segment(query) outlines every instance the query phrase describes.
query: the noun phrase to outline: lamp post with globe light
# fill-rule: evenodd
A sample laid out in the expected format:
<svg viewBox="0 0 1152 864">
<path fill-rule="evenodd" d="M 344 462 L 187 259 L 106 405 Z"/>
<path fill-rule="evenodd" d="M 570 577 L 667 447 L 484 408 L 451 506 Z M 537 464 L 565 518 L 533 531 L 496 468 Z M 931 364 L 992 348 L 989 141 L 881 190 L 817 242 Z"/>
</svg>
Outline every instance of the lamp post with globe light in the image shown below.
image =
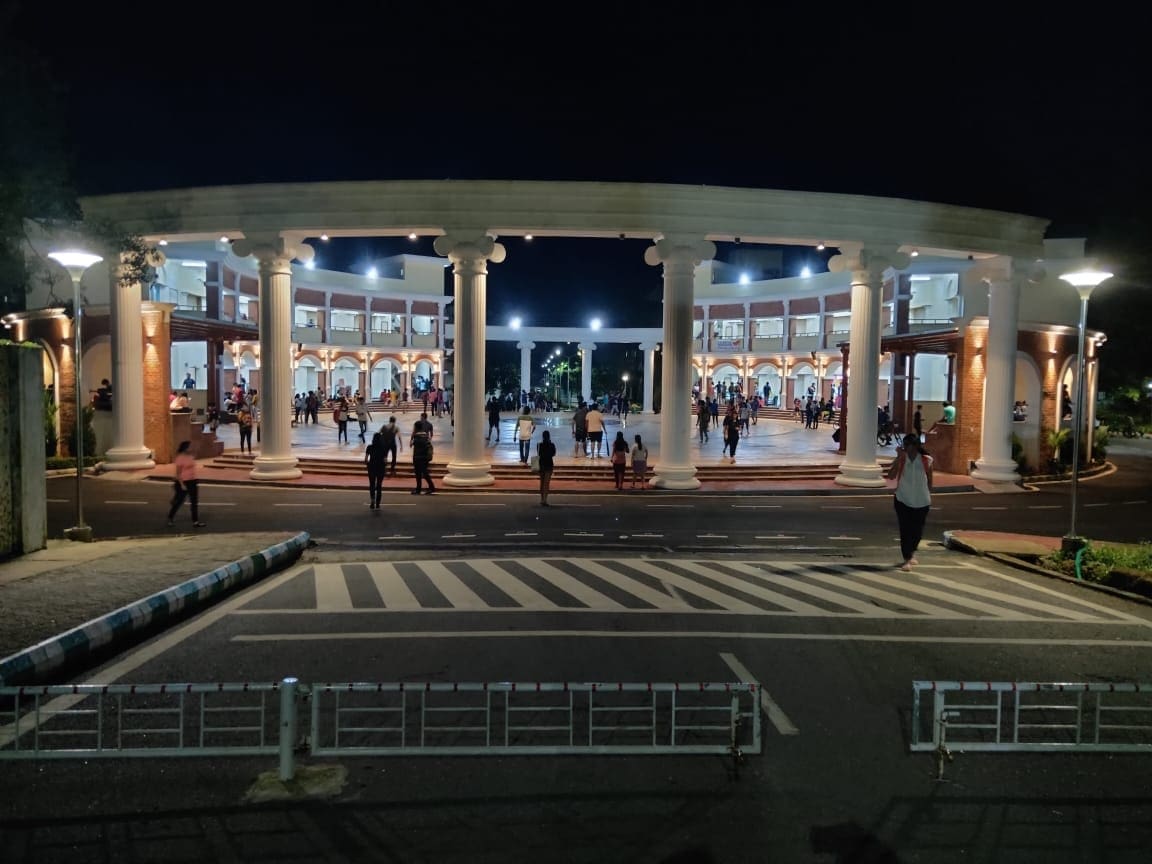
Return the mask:
<svg viewBox="0 0 1152 864">
<path fill-rule="evenodd" d="M 1066 552 L 1075 552 L 1084 546 L 1084 540 L 1076 535 L 1078 477 L 1080 465 L 1080 442 L 1083 419 L 1085 380 L 1085 353 L 1087 306 L 1092 291 L 1102 282 L 1112 277 L 1113 273 L 1089 269 L 1062 274 L 1059 278 L 1074 286 L 1080 297 L 1080 308 L 1076 380 L 1077 390 L 1073 420 L 1073 443 L 1071 489 L 1071 516 L 1069 533 L 1062 538 L 1062 549 Z"/>
<path fill-rule="evenodd" d="M 70 275 L 73 285 L 73 334 L 74 350 L 73 365 L 75 400 L 75 418 L 74 422 L 76 471 L 76 525 L 64 531 L 66 539 L 84 542 L 92 542 L 92 529 L 84 523 L 82 499 L 82 478 L 84 470 L 82 364 L 82 307 L 80 286 L 84 271 L 103 260 L 101 256 L 77 250 L 49 252 L 48 256 L 62 265 Z"/>
</svg>

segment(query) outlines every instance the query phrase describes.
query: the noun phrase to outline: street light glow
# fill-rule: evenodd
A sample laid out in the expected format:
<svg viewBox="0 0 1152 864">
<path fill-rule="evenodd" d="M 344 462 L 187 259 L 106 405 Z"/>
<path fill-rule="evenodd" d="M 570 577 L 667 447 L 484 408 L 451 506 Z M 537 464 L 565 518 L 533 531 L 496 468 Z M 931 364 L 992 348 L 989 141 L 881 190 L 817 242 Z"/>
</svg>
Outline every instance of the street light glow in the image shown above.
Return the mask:
<svg viewBox="0 0 1152 864">
<path fill-rule="evenodd" d="M 520 329 L 522 322 L 520 316 L 516 316 L 510 319 L 510 327 L 513 329 Z"/>
<path fill-rule="evenodd" d="M 593 318 L 590 323 L 592 330 L 599 330 L 601 327 L 601 323 L 602 323 L 600 318 Z"/>
<path fill-rule="evenodd" d="M 1112 277 L 1112 273 L 1104 271 L 1085 270 L 1062 274 L 1059 278 L 1078 288 L 1085 287 L 1094 288 L 1102 282 Z"/>
<path fill-rule="evenodd" d="M 66 268 L 71 272 L 71 268 L 79 268 L 81 271 L 103 260 L 101 256 L 77 250 L 66 250 L 48 253 L 48 257 L 56 261 Z"/>
</svg>

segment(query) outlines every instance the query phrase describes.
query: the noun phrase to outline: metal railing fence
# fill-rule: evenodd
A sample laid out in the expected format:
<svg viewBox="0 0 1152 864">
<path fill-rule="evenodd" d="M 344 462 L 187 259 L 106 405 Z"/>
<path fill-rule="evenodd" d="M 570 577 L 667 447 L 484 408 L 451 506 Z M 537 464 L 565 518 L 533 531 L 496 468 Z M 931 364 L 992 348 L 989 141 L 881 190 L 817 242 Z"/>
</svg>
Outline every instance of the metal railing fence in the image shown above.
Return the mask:
<svg viewBox="0 0 1152 864">
<path fill-rule="evenodd" d="M 609 683 L 427 682 L 302 684 L 292 677 L 275 683 L 54 685 L 0 688 L 0 761 L 22 759 L 185 757 L 278 754 L 281 780 L 294 777 L 296 753 L 306 751 L 316 757 L 370 755 L 503 755 L 712 754 L 741 759 L 745 753 L 760 754 L 762 745 L 757 683 Z M 307 719 L 307 735 L 299 736 L 301 714 Z"/>
</svg>

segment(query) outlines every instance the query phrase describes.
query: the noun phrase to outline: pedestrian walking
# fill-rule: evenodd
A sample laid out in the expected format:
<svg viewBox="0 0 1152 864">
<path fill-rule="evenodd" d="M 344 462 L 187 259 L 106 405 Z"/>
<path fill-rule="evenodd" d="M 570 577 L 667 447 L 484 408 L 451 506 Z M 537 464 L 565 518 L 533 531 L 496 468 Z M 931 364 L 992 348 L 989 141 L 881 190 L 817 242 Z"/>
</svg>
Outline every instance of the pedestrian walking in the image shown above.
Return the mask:
<svg viewBox="0 0 1152 864">
<path fill-rule="evenodd" d="M 197 528 L 205 527 L 205 523 L 199 520 L 198 509 L 198 473 L 196 460 L 190 451 L 191 441 L 185 440 L 180 443 L 174 462 L 175 471 L 174 478 L 174 494 L 167 517 L 167 526 L 174 526 L 174 517 L 186 499 L 189 501 L 193 526 Z"/>
<path fill-rule="evenodd" d="M 499 443 L 500 437 L 500 402 L 494 397 L 488 402 L 488 432 L 486 438 L 486 442 L 490 442 L 493 432 L 495 432 L 496 442 Z"/>
<path fill-rule="evenodd" d="M 711 419 L 711 414 L 707 401 L 701 400 L 697 404 L 697 421 L 699 441 L 702 444 L 707 443 L 709 439 L 708 433 L 708 429 Z"/>
<path fill-rule="evenodd" d="M 334 407 L 333 414 L 333 421 L 336 423 L 338 431 L 338 444 L 342 439 L 344 443 L 349 443 L 347 430 L 349 413 L 347 401 L 342 396 Z"/>
<path fill-rule="evenodd" d="M 419 495 L 422 490 L 422 481 L 427 483 L 427 494 L 432 494 L 436 491 L 430 472 L 430 466 L 433 456 L 432 429 L 431 424 L 427 420 L 427 415 L 422 413 L 421 418 L 414 425 L 410 440 L 416 486 L 411 494 Z"/>
<path fill-rule="evenodd" d="M 729 403 L 728 409 L 723 422 L 724 450 L 730 454 L 729 461 L 734 463 L 735 459 L 735 454 L 739 440 L 739 421 L 734 404 Z"/>
<path fill-rule="evenodd" d="M 906 572 L 918 563 L 915 554 L 922 538 L 925 522 L 930 509 L 933 483 L 933 458 L 924 452 L 918 435 L 910 433 L 905 435 L 894 462 L 888 473 L 888 478 L 896 480 L 894 502 L 899 528 L 902 562 L 899 569 Z"/>
<path fill-rule="evenodd" d="M 357 399 L 355 406 L 355 412 L 359 427 L 359 438 L 362 443 L 366 441 L 366 436 L 369 422 L 373 419 L 368 409 L 367 404 L 363 396 Z"/>
<path fill-rule="evenodd" d="M 396 467 L 398 450 L 402 448 L 402 442 L 395 416 L 391 415 L 387 423 L 379 430 L 382 440 L 386 463 L 390 455 L 390 474 L 395 477 L 397 473 Z"/>
<path fill-rule="evenodd" d="M 541 506 L 547 507 L 550 488 L 550 482 L 554 469 L 554 461 L 556 453 L 556 447 L 551 438 L 549 430 L 545 429 L 542 433 L 541 441 L 537 446 L 537 451 L 539 467 L 539 477 Z"/>
<path fill-rule="evenodd" d="M 634 445 L 631 451 L 631 460 L 633 472 L 632 481 L 632 488 L 636 488 L 638 480 L 642 489 L 646 478 L 647 463 L 648 461 L 648 450 L 643 444 L 641 435 L 637 433 L 634 437 Z"/>
<path fill-rule="evenodd" d="M 922 441 L 923 440 L 922 436 L 923 432 L 922 425 L 922 414 L 923 406 L 919 404 L 916 407 L 913 417 L 913 429 L 918 438 Z"/>
<path fill-rule="evenodd" d="M 377 431 L 366 448 L 364 461 L 367 469 L 369 485 L 370 509 L 379 509 L 381 501 L 382 489 L 382 483 L 386 470 L 386 458 L 387 454 L 382 433 Z"/>
<path fill-rule="evenodd" d="M 618 490 L 622 490 L 627 462 L 629 454 L 629 449 L 623 431 L 617 431 L 616 436 L 612 444 L 610 459 L 613 471 L 615 485 Z"/>
<path fill-rule="evenodd" d="M 237 423 L 239 431 L 241 453 L 245 453 L 245 445 L 250 456 L 252 453 L 252 440 L 253 418 L 252 412 L 250 408 L 246 403 L 242 403 L 237 414 Z"/>
<path fill-rule="evenodd" d="M 522 464 L 528 464 L 529 462 L 531 439 L 535 424 L 531 414 L 531 409 L 526 406 L 523 410 L 517 422 L 517 437 L 519 448 L 520 460 Z"/>
<path fill-rule="evenodd" d="M 588 408 L 585 419 L 589 444 L 588 449 L 590 454 L 596 458 L 600 457 L 604 431 L 604 417 L 596 402 L 591 402 Z"/>
</svg>

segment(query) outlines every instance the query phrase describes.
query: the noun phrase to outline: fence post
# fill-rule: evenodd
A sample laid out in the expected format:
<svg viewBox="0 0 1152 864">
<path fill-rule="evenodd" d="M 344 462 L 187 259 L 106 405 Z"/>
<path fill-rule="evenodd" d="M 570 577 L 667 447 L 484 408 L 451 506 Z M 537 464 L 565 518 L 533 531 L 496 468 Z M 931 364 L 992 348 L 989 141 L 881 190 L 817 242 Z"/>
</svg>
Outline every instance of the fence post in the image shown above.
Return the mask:
<svg viewBox="0 0 1152 864">
<path fill-rule="evenodd" d="M 279 778 L 283 783 L 293 779 L 295 771 L 294 756 L 294 749 L 297 736 L 296 693 L 298 679 L 293 677 L 283 678 L 281 685 L 279 751 Z"/>
</svg>

